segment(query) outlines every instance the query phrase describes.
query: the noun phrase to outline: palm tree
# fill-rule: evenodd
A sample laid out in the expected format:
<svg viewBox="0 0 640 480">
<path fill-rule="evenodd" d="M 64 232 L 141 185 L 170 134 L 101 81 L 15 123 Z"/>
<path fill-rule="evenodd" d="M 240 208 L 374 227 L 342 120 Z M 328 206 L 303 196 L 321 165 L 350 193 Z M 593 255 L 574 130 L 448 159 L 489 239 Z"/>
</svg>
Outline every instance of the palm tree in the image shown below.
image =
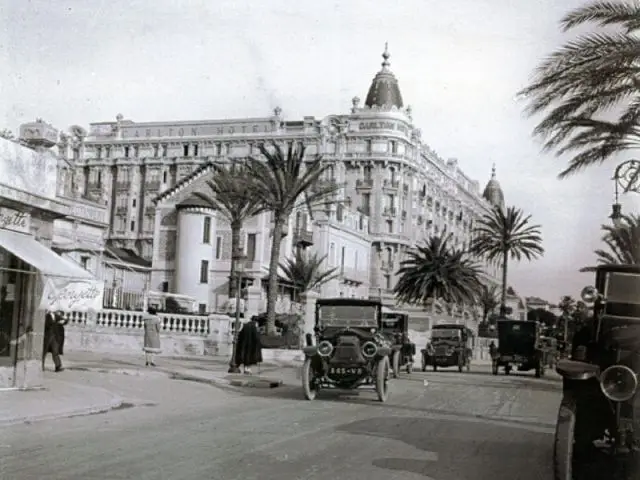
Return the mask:
<svg viewBox="0 0 640 480">
<path fill-rule="evenodd" d="M 267 300 L 267 333 L 272 332 L 275 328 L 275 309 L 277 298 L 278 270 L 281 246 L 285 226 L 294 210 L 304 205 L 311 211 L 319 206 L 331 204 L 340 187 L 334 182 L 328 182 L 321 180 L 329 168 L 320 155 L 316 155 L 310 160 L 305 159 L 305 147 L 301 144 L 289 143 L 286 153 L 280 145 L 274 142 L 272 150 L 267 149 L 262 143 L 259 148 L 264 159 L 250 157 L 248 161 L 249 176 L 255 187 L 255 196 L 273 215 L 272 245 L 269 269 Z"/>
<path fill-rule="evenodd" d="M 624 215 L 621 219 L 621 225 L 618 226 L 606 225 L 601 226 L 604 233 L 602 240 L 608 248 L 608 250 L 599 249 L 594 252 L 597 258 L 597 263 L 601 265 L 618 264 L 640 264 L 640 216 L 636 215 Z M 596 267 L 586 267 L 579 270 L 582 272 L 594 271 Z"/>
<path fill-rule="evenodd" d="M 542 238 L 539 225 L 530 225 L 531 216 L 525 216 L 522 210 L 512 206 L 504 210 L 498 207 L 491 210 L 477 221 L 474 231 L 475 236 L 471 243 L 470 251 L 485 258 L 490 262 L 502 262 L 502 282 L 500 308 L 500 315 L 505 316 L 507 311 L 506 302 L 508 283 L 508 259 L 519 261 L 524 257 L 529 261 L 543 255 Z"/>
<path fill-rule="evenodd" d="M 12 140 L 15 138 L 14 135 L 11 130 L 5 128 L 1 130 L 0 131 L 0 138 L 3 138 L 8 140 Z"/>
<path fill-rule="evenodd" d="M 194 192 L 194 195 L 203 200 L 218 211 L 221 216 L 229 222 L 231 233 L 231 248 L 232 256 L 230 269 L 229 298 L 234 297 L 240 292 L 235 292 L 235 284 L 234 280 L 237 259 L 241 257 L 241 232 L 244 222 L 248 219 L 267 210 L 260 202 L 249 179 L 247 164 L 236 161 L 226 165 L 214 165 L 210 178 L 206 183 L 209 193 Z"/>
<path fill-rule="evenodd" d="M 478 302 L 482 308 L 482 322 L 487 324 L 488 317 L 495 309 L 500 303 L 497 298 L 497 287 L 494 285 L 483 285 L 480 293 L 478 297 Z"/>
<path fill-rule="evenodd" d="M 518 94 L 530 100 L 526 112 L 531 115 L 547 112 L 534 131 L 534 135 L 541 137 L 545 142 L 545 149 L 559 155 L 572 154 L 567 168 L 560 173 L 559 178 L 565 178 L 587 167 L 603 163 L 620 152 L 637 147 L 640 137 L 640 79 L 637 74 L 637 66 L 640 59 L 640 38 L 636 35 L 640 27 L 640 4 L 636 2 L 593 1 L 587 5 L 574 9 L 560 21 L 563 32 L 590 24 L 590 32 L 566 43 L 563 47 L 546 58 L 536 70 L 531 84 Z M 612 112 L 621 112 L 614 121 L 603 120 L 603 114 L 612 119 Z"/>
<path fill-rule="evenodd" d="M 323 269 L 323 264 L 327 256 L 319 257 L 317 253 L 308 254 L 301 249 L 297 249 L 294 258 L 288 258 L 282 263 L 280 263 L 281 274 L 281 281 L 291 284 L 294 289 L 296 300 L 298 301 L 301 294 L 318 287 L 340 276 L 337 273 L 337 267 L 326 270 Z"/>
<path fill-rule="evenodd" d="M 446 303 L 465 304 L 472 304 L 482 288 L 480 267 L 470 259 L 465 251 L 457 249 L 452 246 L 452 234 L 444 234 L 440 236 L 432 236 L 425 243 L 407 251 L 407 257 L 401 263 L 397 274 L 399 278 L 394 290 L 398 300 L 404 303 L 425 305 L 429 302 L 440 299 Z"/>
</svg>

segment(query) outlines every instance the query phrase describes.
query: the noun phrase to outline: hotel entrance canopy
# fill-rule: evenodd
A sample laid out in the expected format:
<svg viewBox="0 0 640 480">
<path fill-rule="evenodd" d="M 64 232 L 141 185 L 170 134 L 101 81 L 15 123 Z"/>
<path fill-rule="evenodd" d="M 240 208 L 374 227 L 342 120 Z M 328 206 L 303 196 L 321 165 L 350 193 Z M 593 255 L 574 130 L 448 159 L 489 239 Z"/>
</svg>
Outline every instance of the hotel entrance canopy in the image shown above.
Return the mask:
<svg viewBox="0 0 640 480">
<path fill-rule="evenodd" d="M 44 276 L 71 279 L 93 279 L 94 277 L 88 272 L 79 266 L 60 256 L 44 245 L 35 240 L 32 236 L 7 230 L 0 229 L 0 247 L 5 249 L 28 264 L 40 271 Z"/>
</svg>

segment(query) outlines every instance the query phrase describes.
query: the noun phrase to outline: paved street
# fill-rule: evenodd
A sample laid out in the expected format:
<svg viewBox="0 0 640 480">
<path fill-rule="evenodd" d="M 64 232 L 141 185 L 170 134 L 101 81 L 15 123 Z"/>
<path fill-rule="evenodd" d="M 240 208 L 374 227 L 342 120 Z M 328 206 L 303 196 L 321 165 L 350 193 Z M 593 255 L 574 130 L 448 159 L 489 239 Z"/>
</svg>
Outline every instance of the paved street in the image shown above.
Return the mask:
<svg viewBox="0 0 640 480">
<path fill-rule="evenodd" d="M 286 385 L 280 388 L 235 390 L 155 376 L 139 377 L 78 371 L 63 373 L 87 385 L 98 385 L 126 398 L 125 408 L 104 414 L 5 427 L 0 445 L 0 479 L 115 479 L 237 480 L 303 479 L 370 480 L 374 479 L 495 480 L 520 480 L 549 479 L 553 428 L 559 397 L 559 379 L 551 378 L 537 380 L 530 375 L 493 377 L 486 372 L 458 373 L 454 371 L 418 373 L 394 381 L 394 390 L 388 404 L 379 404 L 368 391 L 354 397 L 325 391 L 316 402 L 304 401 L 293 370 L 284 373 Z"/>
</svg>

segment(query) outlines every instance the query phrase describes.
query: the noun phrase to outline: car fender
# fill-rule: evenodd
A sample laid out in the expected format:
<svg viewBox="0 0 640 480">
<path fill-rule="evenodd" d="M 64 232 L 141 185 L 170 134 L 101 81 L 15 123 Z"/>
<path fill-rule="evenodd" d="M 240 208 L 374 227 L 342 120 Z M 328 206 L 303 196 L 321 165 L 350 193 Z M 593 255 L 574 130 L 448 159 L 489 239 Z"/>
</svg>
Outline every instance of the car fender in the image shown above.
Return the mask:
<svg viewBox="0 0 640 480">
<path fill-rule="evenodd" d="M 558 362 L 556 366 L 556 371 L 564 378 L 571 380 L 587 380 L 599 377 L 600 373 L 600 368 L 596 365 L 589 363 L 579 361 L 563 359 Z"/>
<path fill-rule="evenodd" d="M 311 346 L 305 346 L 302 350 L 305 356 L 308 357 L 312 357 L 317 355 L 318 353 L 318 348 L 315 344 Z"/>
</svg>

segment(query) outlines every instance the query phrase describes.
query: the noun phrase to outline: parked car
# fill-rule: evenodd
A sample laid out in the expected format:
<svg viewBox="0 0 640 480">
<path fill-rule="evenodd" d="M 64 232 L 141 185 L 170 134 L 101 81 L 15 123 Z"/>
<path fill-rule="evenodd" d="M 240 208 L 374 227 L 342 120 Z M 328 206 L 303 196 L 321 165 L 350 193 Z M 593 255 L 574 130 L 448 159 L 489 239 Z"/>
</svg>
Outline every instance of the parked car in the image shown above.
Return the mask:
<svg viewBox="0 0 640 480">
<path fill-rule="evenodd" d="M 608 265 L 598 267 L 595 274 L 595 286 L 584 287 L 581 294 L 582 300 L 592 308 L 593 316 L 573 337 L 570 358 L 559 360 L 556 370 L 563 378 L 563 395 L 559 410 L 555 434 L 553 461 L 555 480 L 570 480 L 584 477 L 585 470 L 593 467 L 585 460 L 600 458 L 607 462 L 606 478 L 640 478 L 640 440 L 638 380 L 640 369 L 640 265 Z"/>
<path fill-rule="evenodd" d="M 305 359 L 302 370 L 302 383 L 305 399 L 314 400 L 320 390 L 328 388 L 350 390 L 361 388 L 374 389 L 380 402 L 386 402 L 388 395 L 388 382 L 391 371 L 389 356 L 392 350 L 390 342 L 382 334 L 382 304 L 378 301 L 347 298 L 318 299 L 316 306 L 315 322 L 316 344 L 304 348 Z"/>
</svg>

